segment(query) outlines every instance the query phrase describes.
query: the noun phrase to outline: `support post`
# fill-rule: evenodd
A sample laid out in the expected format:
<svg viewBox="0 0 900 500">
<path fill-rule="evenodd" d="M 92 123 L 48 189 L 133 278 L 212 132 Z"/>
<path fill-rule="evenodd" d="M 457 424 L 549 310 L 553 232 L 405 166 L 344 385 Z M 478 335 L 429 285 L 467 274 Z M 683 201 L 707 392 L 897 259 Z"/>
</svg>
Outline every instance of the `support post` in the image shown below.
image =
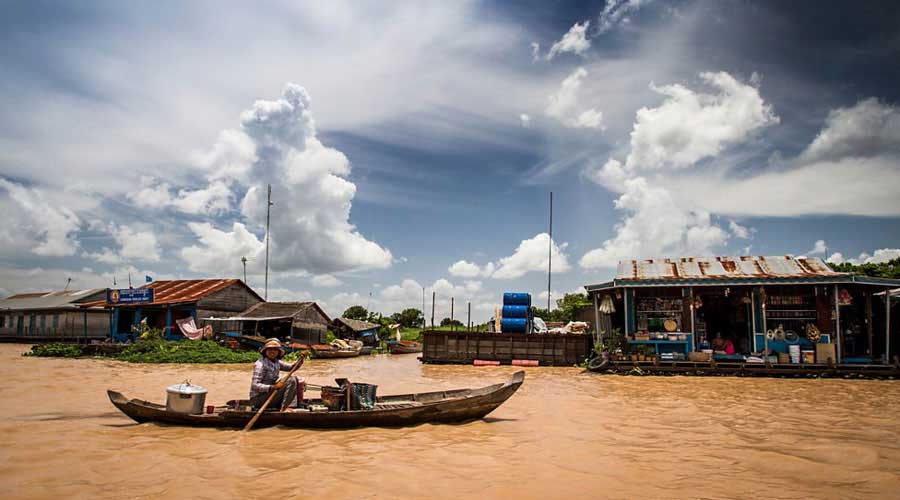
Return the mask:
<svg viewBox="0 0 900 500">
<path fill-rule="evenodd" d="M 886 363 L 889 364 L 891 363 L 890 348 L 890 322 L 891 296 L 890 289 L 885 289 L 886 316 L 885 327 L 885 355 Z"/>
<path fill-rule="evenodd" d="M 451 306 L 450 317 L 451 331 L 455 331 L 454 315 L 455 311 L 455 298 L 451 296 Z"/>
<path fill-rule="evenodd" d="M 467 307 L 468 310 L 467 315 L 467 331 L 471 331 L 471 302 L 468 302 Z M 467 340 L 468 342 L 468 338 L 467 336 Z"/>
<path fill-rule="evenodd" d="M 173 336 L 172 327 L 172 315 L 171 306 L 167 304 L 166 309 L 166 318 L 165 333 L 165 337 L 167 340 Z"/>
<path fill-rule="evenodd" d="M 867 352 L 870 357 L 874 357 L 874 346 L 873 327 L 872 322 L 873 318 L 872 309 L 872 291 L 868 289 L 865 296 L 866 300 L 865 308 L 866 310 L 866 323 L 868 343 L 867 348 Z"/>
<path fill-rule="evenodd" d="M 838 285 L 835 283 L 834 288 L 835 325 L 835 334 L 836 360 L 837 364 L 840 364 L 842 357 L 842 338 L 840 324 L 839 292 Z"/>
<path fill-rule="evenodd" d="M 434 329 L 434 322 L 435 306 L 436 292 L 433 291 L 432 297 L 432 301 L 431 322 L 431 328 Z"/>
<path fill-rule="evenodd" d="M 602 340 L 602 334 L 600 330 L 600 326 L 598 302 L 598 296 L 599 292 L 592 292 L 593 299 L 593 303 L 595 320 L 595 328 L 594 326 L 595 336 L 594 341 L 596 343 Z"/>
</svg>

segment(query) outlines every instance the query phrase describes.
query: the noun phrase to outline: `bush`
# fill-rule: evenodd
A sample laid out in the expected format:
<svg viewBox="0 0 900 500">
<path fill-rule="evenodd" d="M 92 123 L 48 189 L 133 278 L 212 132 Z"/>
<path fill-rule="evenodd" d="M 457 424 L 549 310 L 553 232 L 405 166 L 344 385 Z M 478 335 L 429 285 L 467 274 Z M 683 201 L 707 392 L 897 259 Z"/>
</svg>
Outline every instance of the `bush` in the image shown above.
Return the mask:
<svg viewBox="0 0 900 500">
<path fill-rule="evenodd" d="M 168 342 L 155 339 L 151 340 L 140 340 L 134 344 L 125 348 L 116 358 L 123 361 L 139 363 L 247 363 L 256 361 L 259 357 L 259 353 L 253 352 L 233 351 L 210 341 L 182 341 Z"/>
<path fill-rule="evenodd" d="M 23 356 L 50 357 L 54 357 L 75 358 L 83 355 L 83 349 L 82 345 L 61 343 L 49 343 L 49 344 L 34 345 L 31 352 L 24 353 Z"/>
</svg>

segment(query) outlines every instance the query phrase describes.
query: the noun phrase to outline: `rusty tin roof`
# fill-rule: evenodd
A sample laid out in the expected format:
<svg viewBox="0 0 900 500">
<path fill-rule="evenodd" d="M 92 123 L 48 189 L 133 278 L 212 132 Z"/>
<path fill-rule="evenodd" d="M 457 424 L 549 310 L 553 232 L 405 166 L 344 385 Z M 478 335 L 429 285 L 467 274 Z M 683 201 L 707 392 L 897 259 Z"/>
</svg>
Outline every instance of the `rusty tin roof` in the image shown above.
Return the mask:
<svg viewBox="0 0 900 500">
<path fill-rule="evenodd" d="M 669 259 L 628 260 L 619 262 L 616 280 L 711 280 L 745 278 L 811 278 L 847 276 L 847 273 L 839 273 L 832 270 L 820 259 L 815 257 L 769 256 L 744 256 L 740 257 L 686 257 Z"/>
<path fill-rule="evenodd" d="M 154 292 L 154 301 L 149 304 L 121 304 L 109 307 L 138 307 L 152 305 L 163 305 L 196 302 L 214 293 L 218 292 L 235 284 L 241 284 L 261 301 L 263 300 L 254 290 L 238 279 L 190 279 L 186 280 L 162 280 L 146 284 L 139 288 L 152 288 Z M 107 305 L 105 301 L 100 301 L 82 305 L 86 306 Z"/>
</svg>

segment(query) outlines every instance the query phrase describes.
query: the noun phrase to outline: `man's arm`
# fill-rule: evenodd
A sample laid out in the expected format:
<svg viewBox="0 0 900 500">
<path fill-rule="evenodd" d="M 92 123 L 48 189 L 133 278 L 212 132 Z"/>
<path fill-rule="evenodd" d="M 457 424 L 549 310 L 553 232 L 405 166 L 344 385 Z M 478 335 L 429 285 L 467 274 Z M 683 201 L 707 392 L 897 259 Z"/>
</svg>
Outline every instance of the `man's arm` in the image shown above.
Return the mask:
<svg viewBox="0 0 900 500">
<path fill-rule="evenodd" d="M 251 386 L 252 390 L 258 393 L 265 393 L 270 391 L 272 387 L 271 385 L 262 383 L 262 376 L 263 368 L 260 363 L 255 363 L 254 368 Z"/>
</svg>

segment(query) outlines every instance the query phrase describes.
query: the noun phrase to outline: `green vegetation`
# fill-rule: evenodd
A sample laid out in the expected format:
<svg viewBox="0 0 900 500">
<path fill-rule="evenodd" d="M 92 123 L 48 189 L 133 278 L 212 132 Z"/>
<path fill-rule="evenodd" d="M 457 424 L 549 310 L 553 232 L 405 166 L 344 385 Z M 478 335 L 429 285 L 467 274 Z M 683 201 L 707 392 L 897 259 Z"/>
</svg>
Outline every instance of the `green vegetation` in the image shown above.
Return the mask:
<svg viewBox="0 0 900 500">
<path fill-rule="evenodd" d="M 23 356 L 50 357 L 56 357 L 73 358 L 81 356 L 83 353 L 83 349 L 82 345 L 61 343 L 51 343 L 47 344 L 36 345 L 32 347 L 32 351 L 24 353 Z"/>
<path fill-rule="evenodd" d="M 440 321 L 440 326 L 443 327 L 451 327 L 455 326 L 458 328 L 464 327 L 463 323 L 460 321 L 455 319 L 445 318 Z"/>
<path fill-rule="evenodd" d="M 363 306 L 355 305 L 350 307 L 344 311 L 341 317 L 351 319 L 362 321 L 365 321 L 369 319 L 369 313 Z"/>
<path fill-rule="evenodd" d="M 255 352 L 234 351 L 219 345 L 211 341 L 183 341 L 169 342 L 157 339 L 139 340 L 125 349 L 115 357 L 123 361 L 139 363 L 243 363 L 254 362 L 259 358 L 259 354 Z"/>
<path fill-rule="evenodd" d="M 866 276 L 882 278 L 900 279 L 900 258 L 883 263 L 874 263 L 855 265 L 850 263 L 834 264 L 829 264 L 834 271 L 841 272 L 848 272 Z"/>
<path fill-rule="evenodd" d="M 543 309 L 532 305 L 532 310 L 535 316 L 541 318 L 545 321 L 562 322 L 574 321 L 578 309 L 591 305 L 591 303 L 586 294 L 566 294 L 556 301 L 557 309 L 548 312 L 547 309 Z"/>
<path fill-rule="evenodd" d="M 422 326 L 424 318 L 420 310 L 413 308 L 406 308 L 402 312 L 396 313 L 390 316 L 390 320 L 407 328 L 412 328 Z"/>
</svg>

